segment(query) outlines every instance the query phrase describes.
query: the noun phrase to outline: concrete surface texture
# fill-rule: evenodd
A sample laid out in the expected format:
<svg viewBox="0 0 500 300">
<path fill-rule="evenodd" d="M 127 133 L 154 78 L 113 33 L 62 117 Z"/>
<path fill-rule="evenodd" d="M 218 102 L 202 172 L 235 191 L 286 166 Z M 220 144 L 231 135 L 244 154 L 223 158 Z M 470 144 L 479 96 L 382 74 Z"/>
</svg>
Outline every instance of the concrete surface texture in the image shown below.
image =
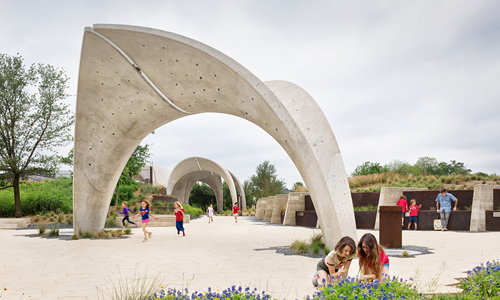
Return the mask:
<svg viewBox="0 0 500 300">
<path fill-rule="evenodd" d="M 267 196 L 266 208 L 264 214 L 263 220 L 268 222 L 271 221 L 272 214 L 273 212 L 274 204 L 276 197 L 277 196 L 269 196 L 268 198 Z"/>
<path fill-rule="evenodd" d="M 167 186 L 167 182 L 170 171 L 165 169 L 162 167 L 155 165 L 150 164 L 146 164 L 141 170 L 139 174 L 134 176 L 135 179 L 142 181 L 146 179 L 149 179 L 151 183 L 151 173 L 150 169 L 152 166 L 153 173 L 152 185 L 159 185 L 165 187 Z"/>
<path fill-rule="evenodd" d="M 24 292 L 23 299 L 70 299 L 74 300 L 97 299 L 97 288 L 105 291 L 126 278 L 131 279 L 137 273 L 147 272 L 148 277 L 153 277 L 158 273 L 166 287 L 187 288 L 191 291 L 207 291 L 208 287 L 221 290 L 236 285 L 255 287 L 272 293 L 277 299 L 300 299 L 315 292 L 311 280 L 319 259 L 293 255 L 285 256 L 268 248 L 289 245 L 294 239 L 306 240 L 320 231 L 312 228 L 288 226 L 278 226 L 257 220 L 252 217 L 240 217 L 237 224 L 232 217 L 215 216 L 213 223 L 208 224 L 205 218 L 199 218 L 186 225 L 186 237 L 178 236 L 172 227 L 151 227 L 152 237 L 147 243 L 141 242 L 143 238 L 141 228 L 132 228 L 132 235 L 125 239 L 64 241 L 59 239 L 29 238 L 25 234 L 35 234 L 36 230 L 0 230 L 1 237 L 0 257 L 5 258 L 0 261 L 0 283 L 8 289 L 1 299 L 20 299 Z M 437 292 L 457 292 L 455 288 L 446 285 L 456 283 L 455 278 L 467 276 L 464 272 L 486 261 L 499 258 L 499 249 L 500 232 L 455 232 L 403 231 L 403 244 L 429 247 L 432 254 L 417 256 L 413 258 L 400 258 L 390 257 L 390 275 L 406 279 L 415 278 L 418 269 L 420 286 L 426 291 L 425 284 L 437 278 Z M 358 260 L 354 259 L 349 274 L 354 277 L 358 271 Z M 369 231 L 378 237 L 378 231 L 357 230 L 358 237 Z M 71 234 L 71 230 L 62 229 L 60 233 Z"/>
<path fill-rule="evenodd" d="M 262 220 L 264 217 L 265 211 L 267 204 L 267 197 L 263 197 L 258 200 L 257 203 L 256 209 L 255 216 L 258 220 Z"/>
<path fill-rule="evenodd" d="M 379 228 L 379 216 L 380 206 L 396 206 L 400 196 L 403 195 L 403 191 L 414 191 L 427 190 L 427 188 L 419 188 L 397 187 L 382 187 L 379 198 L 376 220 L 375 223 L 374 228 L 378 230 Z"/>
<path fill-rule="evenodd" d="M 287 203 L 285 213 L 284 221 L 283 225 L 296 225 L 296 216 L 295 212 L 298 211 L 305 211 L 305 196 L 309 194 L 305 192 L 293 192 L 288 194 L 289 197 Z"/>
<path fill-rule="evenodd" d="M 494 210 L 493 189 L 499 189 L 500 185 L 492 185 L 480 184 L 478 185 L 474 185 L 474 192 L 473 196 L 471 216 L 470 227 L 470 231 L 486 231 L 486 223 L 485 210 Z"/>
<path fill-rule="evenodd" d="M 137 145 L 149 134 L 157 128 L 177 119 L 194 114 L 208 112 L 224 113 L 240 117 L 260 127 L 274 138 L 283 148 L 294 163 L 308 188 L 317 211 L 323 233 L 327 237 L 326 244 L 333 249 L 334 241 L 345 235 L 356 236 L 355 221 L 346 172 L 338 144 L 329 123 L 319 106 L 307 92 L 292 83 L 281 81 L 263 82 L 235 61 L 218 51 L 197 41 L 176 34 L 149 28 L 121 25 L 101 25 L 85 28 L 81 55 L 77 97 L 74 162 L 74 224 L 76 230 L 98 231 L 103 228 L 108 205 L 115 185 L 124 166 Z"/>
<path fill-rule="evenodd" d="M 286 203 L 288 199 L 288 195 L 284 194 L 279 194 L 275 196 L 275 197 L 272 214 L 270 222 L 274 224 L 281 224 L 281 212 L 284 212 L 286 207 Z"/>
<path fill-rule="evenodd" d="M 240 207 L 242 211 L 246 210 L 246 198 L 243 185 L 239 179 L 230 171 L 228 170 L 232 178 L 236 188 L 240 196 L 239 197 L 238 202 Z"/>
<path fill-rule="evenodd" d="M 205 183 L 211 187 L 215 194 L 217 206 L 217 210 L 221 212 L 223 208 L 223 189 L 222 178 L 227 184 L 230 191 L 233 205 L 238 201 L 236 190 L 242 195 L 241 203 L 246 204 L 242 185 L 241 184 L 233 174 L 223 167 L 211 160 L 199 157 L 190 157 L 180 162 L 173 168 L 167 181 L 167 194 L 174 196 L 182 203 L 188 203 L 190 193 L 194 185 L 199 181 Z"/>
</svg>

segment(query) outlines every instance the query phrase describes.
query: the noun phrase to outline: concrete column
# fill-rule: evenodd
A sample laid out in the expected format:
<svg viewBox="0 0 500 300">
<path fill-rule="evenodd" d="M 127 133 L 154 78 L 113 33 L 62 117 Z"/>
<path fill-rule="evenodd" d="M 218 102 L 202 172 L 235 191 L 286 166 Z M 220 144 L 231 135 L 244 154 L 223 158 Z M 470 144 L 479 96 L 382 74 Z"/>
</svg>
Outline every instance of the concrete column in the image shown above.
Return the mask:
<svg viewBox="0 0 500 300">
<path fill-rule="evenodd" d="M 281 213 L 285 211 L 288 198 L 288 195 L 284 194 L 278 194 L 275 199 L 271 218 L 271 223 L 276 224 L 281 224 Z"/>
<path fill-rule="evenodd" d="M 257 202 L 256 214 L 255 215 L 256 218 L 261 220 L 264 218 L 264 214 L 267 204 L 267 197 L 263 197 L 265 198 L 260 198 Z"/>
<path fill-rule="evenodd" d="M 275 203 L 276 196 L 271 196 L 267 197 L 267 202 L 264 216 L 263 220 L 266 221 L 271 221 L 272 214 L 274 206 L 274 201 Z"/>
<path fill-rule="evenodd" d="M 403 191 L 414 191 L 427 190 L 427 188 L 422 188 L 402 187 L 382 187 L 379 200 L 376 219 L 374 229 L 379 230 L 379 210 L 380 206 L 396 206 L 400 196 L 403 195 Z"/>
<path fill-rule="evenodd" d="M 471 216 L 470 227 L 470 231 L 478 232 L 479 231 L 485 231 L 486 229 L 485 210 L 494 210 L 493 197 L 493 189 L 497 189 L 500 188 L 500 185 L 494 185 L 479 184 L 474 186 L 474 192 L 473 196 Z"/>
<path fill-rule="evenodd" d="M 285 216 L 283 225 L 296 225 L 295 212 L 298 211 L 304 211 L 305 209 L 305 196 L 309 194 L 305 192 L 291 192 L 293 193 L 289 193 L 288 198 L 287 204 L 285 212 Z"/>
</svg>

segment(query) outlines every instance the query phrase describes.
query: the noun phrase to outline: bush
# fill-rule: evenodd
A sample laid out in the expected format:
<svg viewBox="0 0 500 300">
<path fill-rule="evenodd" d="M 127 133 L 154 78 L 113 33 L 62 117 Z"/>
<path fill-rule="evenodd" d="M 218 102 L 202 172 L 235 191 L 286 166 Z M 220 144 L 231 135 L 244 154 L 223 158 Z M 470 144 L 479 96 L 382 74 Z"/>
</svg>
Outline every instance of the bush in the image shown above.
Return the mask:
<svg viewBox="0 0 500 300">
<path fill-rule="evenodd" d="M 312 247 L 312 253 L 315 254 L 319 254 L 321 249 L 319 245 L 317 244 L 313 244 Z"/>
<path fill-rule="evenodd" d="M 130 201 L 135 198 L 134 193 L 137 189 L 137 185 L 135 184 L 131 184 L 133 185 L 120 185 L 118 189 L 118 207 L 124 201 Z M 114 191 L 111 203 L 115 204 L 116 194 L 116 190 Z"/>
<path fill-rule="evenodd" d="M 48 233 L 48 236 L 51 237 L 59 236 L 59 229 L 56 227 L 52 227 Z"/>
<path fill-rule="evenodd" d="M 295 250 L 295 253 L 298 254 L 303 253 L 307 253 L 309 249 L 309 248 L 306 242 L 298 240 L 293 242 L 292 243 L 290 246 L 291 249 Z"/>
<path fill-rule="evenodd" d="M 33 221 L 35 222 L 39 222 L 40 220 L 39 216 L 36 216 Z"/>
<path fill-rule="evenodd" d="M 115 218 L 111 217 L 109 218 L 107 218 L 105 223 L 105 227 L 107 228 L 116 227 L 116 223 Z"/>
<path fill-rule="evenodd" d="M 144 184 L 139 184 L 139 188 L 141 192 L 141 193 L 146 194 L 160 194 L 160 191 L 161 187 L 157 186 L 148 185 Z"/>
<path fill-rule="evenodd" d="M 62 178 L 54 180 L 42 182 L 32 182 L 20 184 L 21 207 L 23 215 L 35 215 L 39 213 L 42 214 L 46 212 L 59 210 L 66 213 L 72 213 L 72 178 Z M 14 217 L 14 200 L 13 189 L 10 188 L 5 190 L 0 190 L 0 217 Z"/>
<path fill-rule="evenodd" d="M 71 226 L 73 225 L 73 217 L 72 215 L 68 215 L 65 220 L 68 225 Z"/>
<path fill-rule="evenodd" d="M 102 230 L 97 233 L 97 237 L 102 238 L 104 238 L 106 233 L 104 232 L 106 231 Z"/>
<path fill-rule="evenodd" d="M 498 299 L 500 296 L 500 261 L 492 261 L 474 268 L 473 270 L 467 272 L 467 277 L 461 281 L 458 287 L 462 289 L 465 295 L 477 296 L 478 299 L 482 298 L 491 299 Z"/>
<path fill-rule="evenodd" d="M 49 222 L 51 222 L 55 221 L 55 220 L 52 216 L 49 220 Z"/>
<path fill-rule="evenodd" d="M 45 231 L 46 231 L 47 225 L 43 224 L 40 224 L 38 230 L 39 228 L 39 235 L 44 235 Z"/>
<path fill-rule="evenodd" d="M 113 237 L 112 233 L 109 232 L 105 234 L 105 238 L 108 239 L 112 238 Z"/>
<path fill-rule="evenodd" d="M 131 229 L 130 228 L 126 228 L 124 231 L 124 233 L 128 235 L 129 234 L 131 233 Z"/>
<path fill-rule="evenodd" d="M 123 237 L 123 233 L 121 231 L 116 233 L 118 234 L 116 236 L 119 238 Z"/>
<path fill-rule="evenodd" d="M 72 240 L 78 240 L 79 239 L 79 235 L 77 234 L 73 234 L 71 237 Z"/>
<path fill-rule="evenodd" d="M 82 233 L 81 236 L 83 238 L 94 238 L 95 236 L 92 232 L 88 231 L 86 231 Z"/>
<path fill-rule="evenodd" d="M 185 214 L 189 214 L 192 217 L 196 217 L 200 216 L 203 212 L 200 208 L 190 206 L 189 204 L 184 204 L 183 207 L 185 211 Z"/>
<path fill-rule="evenodd" d="M 59 214 L 57 218 L 57 223 L 60 224 L 62 223 L 64 218 L 64 214 Z"/>
<path fill-rule="evenodd" d="M 323 250 L 323 252 L 326 256 L 327 255 L 332 251 L 327 247 L 326 246 Z"/>
<path fill-rule="evenodd" d="M 117 231 L 112 231 L 110 232 L 112 236 L 112 237 L 116 237 L 118 233 Z"/>
</svg>

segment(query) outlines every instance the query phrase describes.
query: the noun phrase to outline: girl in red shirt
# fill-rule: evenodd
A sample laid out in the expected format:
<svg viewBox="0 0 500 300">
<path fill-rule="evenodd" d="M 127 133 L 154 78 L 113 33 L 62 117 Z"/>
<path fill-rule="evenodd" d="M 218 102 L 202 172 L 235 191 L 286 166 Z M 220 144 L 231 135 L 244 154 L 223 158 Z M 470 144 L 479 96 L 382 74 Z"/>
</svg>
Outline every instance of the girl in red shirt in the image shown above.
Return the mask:
<svg viewBox="0 0 500 300">
<path fill-rule="evenodd" d="M 374 235 L 370 233 L 366 233 L 360 239 L 357 246 L 359 262 L 360 274 L 360 280 L 372 280 L 377 279 L 382 280 L 389 277 L 389 259 L 385 253 L 383 249 L 378 243 Z"/>
<path fill-rule="evenodd" d="M 183 233 L 183 236 L 185 236 L 185 230 L 183 226 L 183 222 L 185 210 L 183 208 L 181 203 L 179 202 L 175 202 L 174 206 L 175 208 L 174 213 L 176 217 L 176 226 L 178 233 L 177 231 L 178 236 L 182 230 Z"/>
<path fill-rule="evenodd" d="M 233 207 L 233 215 L 235 219 L 235 223 L 237 223 L 238 210 L 239 212 L 240 208 L 238 207 L 238 203 L 236 202 Z"/>
</svg>

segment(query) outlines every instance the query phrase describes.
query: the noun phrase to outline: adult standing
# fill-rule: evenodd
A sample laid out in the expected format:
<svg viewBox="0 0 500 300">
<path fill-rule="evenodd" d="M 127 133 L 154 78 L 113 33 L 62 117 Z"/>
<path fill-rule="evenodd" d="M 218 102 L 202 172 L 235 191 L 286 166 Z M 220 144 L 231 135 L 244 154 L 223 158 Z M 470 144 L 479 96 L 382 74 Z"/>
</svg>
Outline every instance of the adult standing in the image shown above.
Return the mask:
<svg viewBox="0 0 500 300">
<path fill-rule="evenodd" d="M 448 194 L 446 188 L 442 188 L 436 199 L 436 204 L 437 212 L 440 214 L 442 227 L 441 231 L 447 231 L 448 229 L 447 228 L 450 215 L 452 210 L 456 211 L 458 200 L 456 197 L 449 193 Z M 451 206 L 451 201 L 454 201 L 454 205 L 453 210 Z"/>
</svg>

